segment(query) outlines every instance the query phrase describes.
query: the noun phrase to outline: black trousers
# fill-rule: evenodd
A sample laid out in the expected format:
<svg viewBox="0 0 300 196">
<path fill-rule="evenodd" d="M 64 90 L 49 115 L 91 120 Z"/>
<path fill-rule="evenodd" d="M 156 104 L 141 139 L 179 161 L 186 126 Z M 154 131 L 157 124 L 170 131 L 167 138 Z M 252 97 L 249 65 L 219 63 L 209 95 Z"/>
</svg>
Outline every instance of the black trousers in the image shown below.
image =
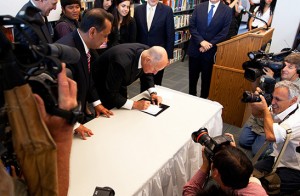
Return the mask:
<svg viewBox="0 0 300 196">
<path fill-rule="evenodd" d="M 205 53 L 201 53 L 201 55 L 197 57 L 189 57 L 189 94 L 197 96 L 197 85 L 200 74 L 201 72 L 201 90 L 200 97 L 205 98 L 207 98 L 209 94 L 210 84 L 214 60 L 214 56 L 215 52 L 213 51 L 209 51 Z"/>
</svg>

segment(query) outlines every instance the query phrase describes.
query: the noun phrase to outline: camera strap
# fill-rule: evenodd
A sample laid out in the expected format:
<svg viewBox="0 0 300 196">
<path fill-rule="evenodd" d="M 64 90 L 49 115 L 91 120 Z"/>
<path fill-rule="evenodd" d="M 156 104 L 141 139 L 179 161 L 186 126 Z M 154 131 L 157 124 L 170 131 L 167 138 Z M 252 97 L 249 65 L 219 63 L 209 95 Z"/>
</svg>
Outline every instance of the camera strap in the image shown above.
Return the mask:
<svg viewBox="0 0 300 196">
<path fill-rule="evenodd" d="M 284 119 L 277 123 L 279 124 L 279 125 L 286 120 L 293 114 L 297 111 L 298 107 L 298 103 L 297 106 L 297 107 L 286 116 L 285 117 Z"/>
<path fill-rule="evenodd" d="M 253 158 L 252 161 L 253 166 L 257 161 L 260 156 L 264 151 L 266 148 L 271 142 L 270 142 L 266 140 L 265 141 L 263 145 L 256 154 Z M 285 117 L 283 120 L 278 123 L 279 125 L 286 120 L 293 114 L 297 111 L 298 107 L 298 103 L 297 106 L 297 107 L 286 116 Z M 287 137 L 286 141 L 288 141 L 290 136 L 291 130 L 290 128 L 283 127 L 286 129 L 287 133 Z M 276 165 L 274 163 L 275 168 L 274 166 L 273 169 L 276 169 L 278 162 Z M 279 159 L 281 158 L 277 159 L 277 160 L 281 160 Z M 284 149 L 286 148 L 284 147 L 283 147 Z M 284 151 L 283 149 L 282 151 Z"/>
</svg>

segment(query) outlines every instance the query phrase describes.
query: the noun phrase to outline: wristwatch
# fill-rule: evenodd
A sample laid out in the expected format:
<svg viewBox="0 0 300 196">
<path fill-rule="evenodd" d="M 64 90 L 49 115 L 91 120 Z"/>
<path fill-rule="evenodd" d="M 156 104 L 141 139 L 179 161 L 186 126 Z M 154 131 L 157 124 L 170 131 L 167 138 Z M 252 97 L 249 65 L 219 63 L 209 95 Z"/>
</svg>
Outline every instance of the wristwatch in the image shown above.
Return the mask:
<svg viewBox="0 0 300 196">
<path fill-rule="evenodd" d="M 74 108 L 69 111 L 58 108 L 57 107 L 52 109 L 51 114 L 59 116 L 67 120 L 68 124 L 73 125 L 77 122 L 81 122 L 83 120 L 84 116 L 83 112 L 81 110 L 81 104 L 78 104 L 78 106 Z"/>
</svg>

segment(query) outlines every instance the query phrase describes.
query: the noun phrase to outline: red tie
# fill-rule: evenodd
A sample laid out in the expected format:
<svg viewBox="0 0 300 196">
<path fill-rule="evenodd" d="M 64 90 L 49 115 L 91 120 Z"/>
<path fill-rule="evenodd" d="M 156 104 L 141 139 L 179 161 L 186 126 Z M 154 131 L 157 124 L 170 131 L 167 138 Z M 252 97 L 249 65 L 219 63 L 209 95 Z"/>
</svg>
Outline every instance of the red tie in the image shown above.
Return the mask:
<svg viewBox="0 0 300 196">
<path fill-rule="evenodd" d="M 88 51 L 87 54 L 88 70 L 90 74 L 90 62 L 91 58 L 90 51 Z"/>
</svg>

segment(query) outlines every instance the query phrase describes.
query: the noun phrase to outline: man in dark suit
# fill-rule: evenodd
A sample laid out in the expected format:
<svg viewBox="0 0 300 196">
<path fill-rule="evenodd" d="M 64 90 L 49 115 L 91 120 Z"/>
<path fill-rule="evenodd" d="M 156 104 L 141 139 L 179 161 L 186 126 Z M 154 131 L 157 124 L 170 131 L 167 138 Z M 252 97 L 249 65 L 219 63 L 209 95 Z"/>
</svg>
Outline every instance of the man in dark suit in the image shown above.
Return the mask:
<svg viewBox="0 0 300 196">
<path fill-rule="evenodd" d="M 153 75 L 164 68 L 168 63 L 168 59 L 167 54 L 164 48 L 156 46 L 150 48 L 144 44 L 134 43 L 129 43 L 127 44 L 121 44 L 113 47 L 103 53 L 97 60 L 93 62 L 93 74 L 95 81 L 95 86 L 98 92 L 103 105 L 108 108 L 118 107 L 119 108 L 144 110 L 148 108 L 150 104 L 150 101 L 141 100 L 139 101 L 133 101 L 127 98 L 127 86 L 133 83 L 136 79 L 140 78 L 141 82 L 141 91 L 147 90 L 150 94 L 151 100 L 159 105 L 162 101 L 161 97 L 157 95 L 154 86 L 154 82 Z"/>
<path fill-rule="evenodd" d="M 136 41 L 139 43 L 145 44 L 151 47 L 154 46 L 160 46 L 166 49 L 168 55 L 168 59 L 172 59 L 173 57 L 174 42 L 175 36 L 174 22 L 173 11 L 170 7 L 158 2 L 158 0 L 148 0 L 147 3 L 136 7 L 134 13 L 134 17 L 136 22 L 137 28 L 137 36 Z M 162 84 L 162 80 L 164 71 L 164 68 L 154 76 L 155 84 L 160 85 Z"/>
<path fill-rule="evenodd" d="M 18 18 L 22 18 L 21 14 L 24 14 L 29 7 L 35 7 L 41 10 L 35 14 L 34 14 L 33 18 L 40 23 L 40 25 L 34 22 L 30 22 L 31 26 L 32 27 L 28 26 L 26 24 L 24 28 L 23 28 L 28 35 L 32 42 L 32 43 L 36 45 L 40 43 L 40 42 L 45 43 L 52 43 L 52 38 L 51 34 L 53 30 L 51 26 L 48 22 L 47 17 L 51 11 L 56 9 L 56 5 L 58 1 L 59 0 L 32 0 L 25 4 L 18 13 L 16 17 Z M 24 36 L 18 29 L 14 28 L 14 36 L 15 42 L 26 43 L 27 41 Z"/>
<path fill-rule="evenodd" d="M 220 2 L 220 0 L 211 0 L 197 5 L 194 11 L 190 20 L 190 28 L 191 38 L 189 44 L 188 50 L 187 52 L 189 56 L 189 94 L 197 96 L 197 83 L 201 71 L 201 93 L 200 97 L 207 98 L 209 94 L 210 83 L 215 54 L 217 49 L 216 43 L 217 44 L 225 40 L 228 33 L 232 17 L 232 12 L 230 8 L 226 5 Z"/>
<path fill-rule="evenodd" d="M 86 12 L 83 17 L 79 28 L 73 32 L 63 37 L 56 42 L 59 43 L 74 47 L 78 49 L 81 55 L 80 61 L 76 64 L 66 66 L 72 71 L 73 79 L 77 82 L 78 88 L 78 99 L 80 102 L 82 107 L 82 111 L 85 112 L 86 116 L 91 116 L 87 111 L 86 102 L 94 103 L 93 104 L 95 112 L 97 118 L 101 113 L 108 117 L 113 114 L 113 113 L 104 107 L 101 103 L 97 92 L 95 88 L 92 76 L 90 72 L 91 68 L 90 62 L 95 58 L 96 52 L 92 49 L 96 49 L 100 47 L 102 43 L 107 41 L 107 38 L 111 30 L 112 22 L 113 18 L 111 14 L 108 13 L 104 10 L 99 8 L 95 8 Z M 75 125 L 75 132 L 79 132 L 82 136 L 83 139 L 85 139 L 85 134 L 89 135 L 89 136 L 93 134 L 91 130 L 88 129 L 82 125 Z M 86 118 L 82 123 L 86 122 L 90 119 Z"/>
</svg>

